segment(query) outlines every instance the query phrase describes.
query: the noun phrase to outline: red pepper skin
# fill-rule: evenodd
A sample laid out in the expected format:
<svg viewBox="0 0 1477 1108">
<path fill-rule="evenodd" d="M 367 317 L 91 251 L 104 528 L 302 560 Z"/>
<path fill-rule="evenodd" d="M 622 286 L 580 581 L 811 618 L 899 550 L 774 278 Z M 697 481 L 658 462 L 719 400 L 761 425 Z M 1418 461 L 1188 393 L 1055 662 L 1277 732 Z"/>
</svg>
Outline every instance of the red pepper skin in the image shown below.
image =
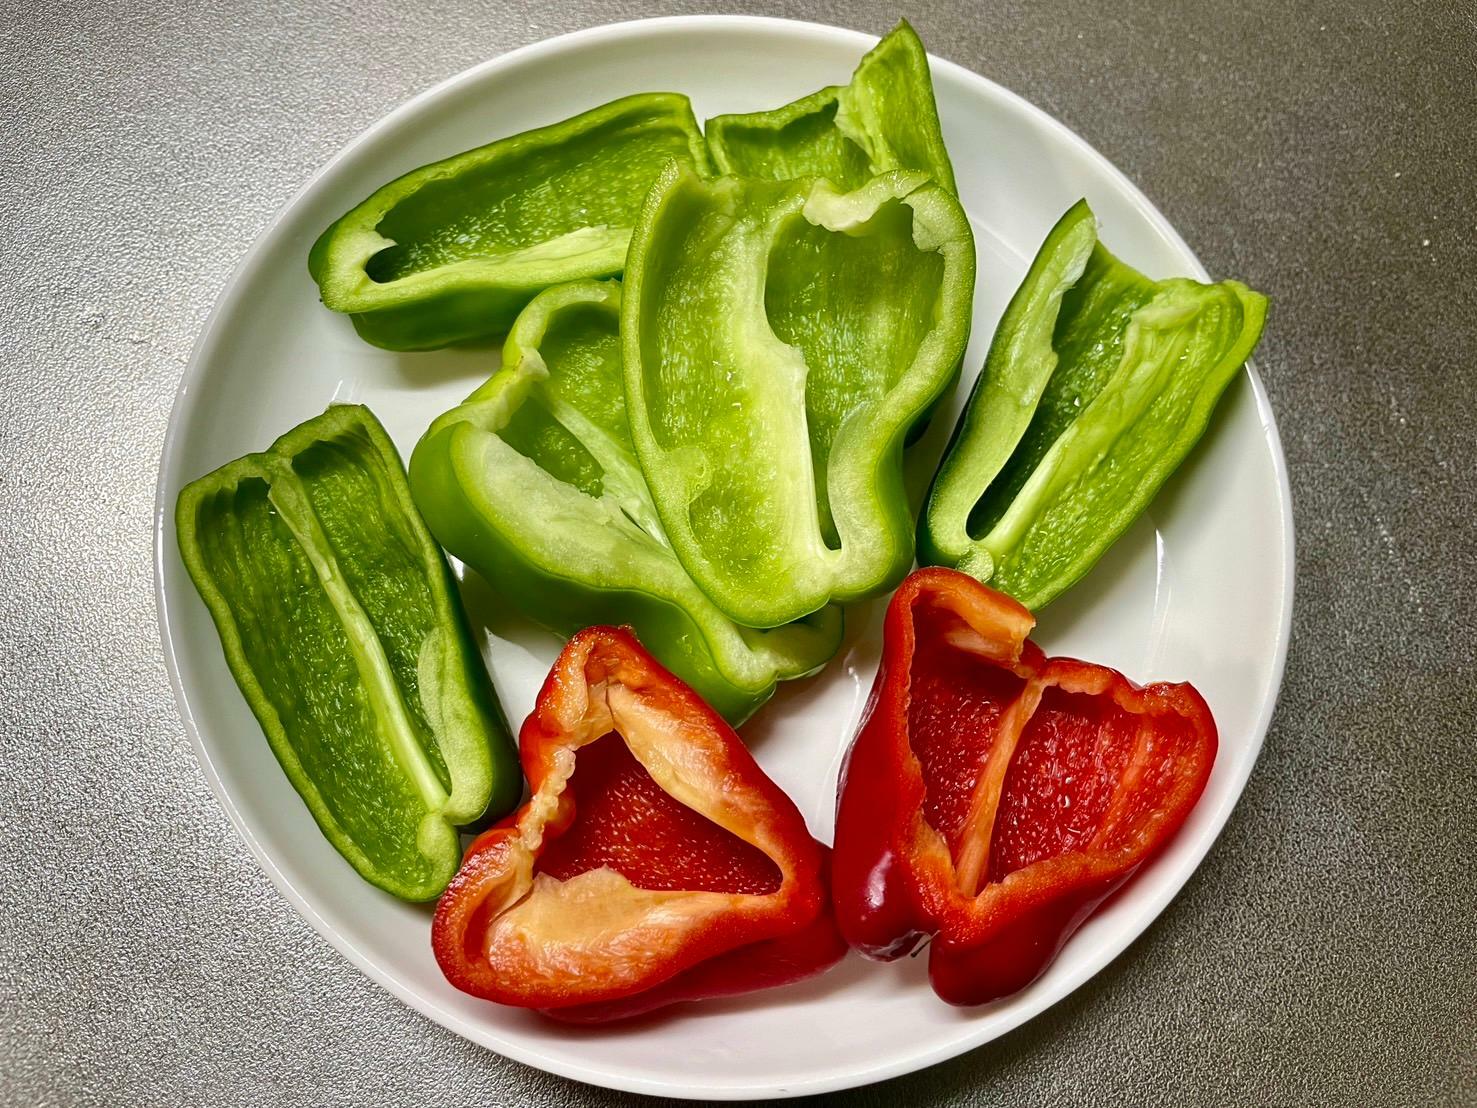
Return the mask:
<svg viewBox="0 0 1477 1108">
<path fill-rule="evenodd" d="M 878 961 L 898 958 L 931 934 L 930 979 L 940 998 L 958 1005 L 976 1005 L 1014 993 L 1039 977 L 1079 925 L 1177 832 L 1205 788 L 1218 746 L 1214 721 L 1202 697 L 1187 683 L 1137 687 L 1112 669 L 1066 658 L 1048 659 L 1027 637 L 1035 621 L 1019 603 L 954 570 L 927 567 L 904 580 L 887 611 L 882 658 L 867 711 L 842 773 L 833 864 L 833 900 L 840 930 L 851 945 Z"/>
<path fill-rule="evenodd" d="M 811 837 L 795 804 L 763 773 L 731 727 L 691 690 L 657 663 L 625 628 L 594 627 L 573 636 L 555 663 L 520 734 L 520 755 L 530 786 L 530 799 L 511 819 L 478 837 L 438 905 L 432 931 L 433 950 L 448 981 L 470 994 L 571 1022 L 594 1023 L 632 1016 L 678 1002 L 737 994 L 799 980 L 832 966 L 847 950 L 829 909 L 826 849 Z"/>
</svg>

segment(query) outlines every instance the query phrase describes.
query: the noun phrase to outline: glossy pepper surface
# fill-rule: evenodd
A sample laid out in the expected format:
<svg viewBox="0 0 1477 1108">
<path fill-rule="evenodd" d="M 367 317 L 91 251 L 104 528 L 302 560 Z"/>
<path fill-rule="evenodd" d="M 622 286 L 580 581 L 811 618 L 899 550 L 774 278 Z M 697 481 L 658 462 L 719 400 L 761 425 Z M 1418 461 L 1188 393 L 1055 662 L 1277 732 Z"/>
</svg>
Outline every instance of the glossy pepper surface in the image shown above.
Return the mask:
<svg viewBox="0 0 1477 1108">
<path fill-rule="evenodd" d="M 508 812 L 521 794 L 521 780 L 509 734 L 468 628 L 445 561 L 414 508 L 398 454 L 375 417 L 364 406 L 335 406 L 282 436 L 265 452 L 245 456 L 184 487 L 177 502 L 176 525 L 181 556 L 216 625 L 228 665 L 286 774 L 328 839 L 366 880 L 402 898 L 424 901 L 440 894 L 461 860 L 457 826 Z"/>
<path fill-rule="evenodd" d="M 1221 395 L 1252 353 L 1264 324 L 1267 299 L 1234 280 L 1209 285 L 1182 278 L 1152 281 L 1112 256 L 1098 241 L 1095 216 L 1081 201 L 1053 228 L 999 324 L 982 372 L 935 478 L 919 527 L 919 561 L 960 568 L 1037 610 L 1081 578 L 1142 511 L 1199 439 Z"/>
<path fill-rule="evenodd" d="M 954 196 L 919 173 L 891 172 L 845 194 L 823 180 L 774 181 L 733 177 L 703 179 L 675 164 L 663 171 L 638 220 L 627 265 L 621 325 L 629 422 L 638 457 L 670 544 L 698 586 L 735 622 L 756 627 L 781 625 L 835 602 L 871 596 L 894 586 L 913 563 L 913 523 L 901 477 L 905 434 L 952 384 L 969 334 L 975 257 L 967 219 Z"/>
<path fill-rule="evenodd" d="M 565 637 L 593 623 L 629 624 L 656 657 L 736 725 L 772 694 L 776 681 L 812 673 L 832 657 L 841 642 L 842 616 L 833 606 L 796 623 L 764 632 L 739 626 L 718 610 L 690 577 L 671 549 L 634 452 L 627 423 L 618 328 L 622 290 L 619 282 L 590 280 L 556 286 L 538 295 L 519 316 L 503 349 L 503 368 L 458 407 L 436 419 L 413 452 L 410 467 L 411 489 L 433 535 L 527 615 Z"/>
<path fill-rule="evenodd" d="M 953 1004 L 973 1005 L 1014 993 L 1039 976 L 1083 920 L 1177 832 L 1203 791 L 1217 751 L 1216 726 L 1201 696 L 1187 684 L 1155 684 L 1140 689 L 1112 669 L 1066 658 L 1048 658 L 1026 638 L 1035 622 L 1028 611 L 1010 598 L 952 569 L 926 568 L 913 573 L 896 592 L 886 615 L 883 654 L 867 713 L 843 771 L 834 850 L 834 898 L 839 926 L 849 942 L 869 956 L 887 961 L 905 954 L 930 934 L 929 972 L 936 993 Z"/>
<path fill-rule="evenodd" d="M 903 20 L 864 57 L 847 86 L 831 86 L 782 107 L 764 112 L 719 116 L 709 120 L 704 128 L 712 158 L 720 174 L 777 179 L 824 177 L 841 189 L 856 189 L 881 172 L 898 169 L 923 171 L 950 192 L 956 191 L 952 167 L 942 138 L 926 51 L 913 28 Z"/>
<path fill-rule="evenodd" d="M 833 965 L 846 950 L 830 914 L 826 886 L 827 851 L 810 836 L 796 807 L 760 769 L 730 726 L 650 656 L 627 630 L 596 626 L 575 634 L 557 660 L 519 737 L 531 795 L 514 819 L 478 837 L 439 905 L 433 925 L 433 948 L 451 984 L 473 995 L 580 1023 L 622 1018 L 676 1002 L 740 993 L 798 980 Z"/>
<path fill-rule="evenodd" d="M 327 308 L 350 315 L 361 337 L 378 346 L 402 350 L 425 349 L 506 332 L 517 313 L 539 290 L 569 280 L 620 274 L 633 222 L 644 196 L 660 169 L 672 159 L 700 173 L 709 171 L 708 153 L 687 98 L 670 92 L 625 97 L 553 125 L 515 135 L 411 171 L 378 190 L 327 228 L 310 251 L 309 268 Z"/>
</svg>

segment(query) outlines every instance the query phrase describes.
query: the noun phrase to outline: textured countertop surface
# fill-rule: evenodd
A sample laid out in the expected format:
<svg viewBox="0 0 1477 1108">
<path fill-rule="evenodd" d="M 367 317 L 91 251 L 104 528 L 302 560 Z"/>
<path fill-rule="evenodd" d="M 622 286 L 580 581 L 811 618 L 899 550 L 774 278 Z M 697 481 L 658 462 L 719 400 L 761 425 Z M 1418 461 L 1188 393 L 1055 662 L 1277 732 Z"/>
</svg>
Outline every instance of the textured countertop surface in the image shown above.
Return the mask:
<svg viewBox="0 0 1477 1108">
<path fill-rule="evenodd" d="M 833 1099 L 865 1104 L 1198 1103 L 1399 1104 L 1477 1102 L 1477 871 L 1477 633 L 1477 9 L 1473 5 L 1125 0 L 892 5 L 852 1 L 745 5 L 745 10 L 883 31 L 905 13 L 935 52 L 990 76 L 1066 121 L 1142 186 L 1215 273 L 1234 274 L 1273 296 L 1274 315 L 1258 357 L 1287 451 L 1298 531 L 1297 600 L 1285 686 L 1260 762 L 1221 840 L 1163 917 L 1106 971 L 1047 1013 L 1001 1040 L 931 1070 Z M 463 1103 L 557 1105 L 637 1101 L 550 1077 L 469 1045 L 389 997 L 334 952 L 282 899 L 237 838 L 198 770 L 167 685 L 154 612 L 150 533 L 156 468 L 174 392 L 198 330 L 246 247 L 314 170 L 380 115 L 434 82 L 519 45 L 599 22 L 736 6 L 548 0 L 536 4 L 315 0 L 106 0 L 88 5 L 5 3 L 0 23 L 0 988 L 0 1102 L 11 1104 Z"/>
</svg>

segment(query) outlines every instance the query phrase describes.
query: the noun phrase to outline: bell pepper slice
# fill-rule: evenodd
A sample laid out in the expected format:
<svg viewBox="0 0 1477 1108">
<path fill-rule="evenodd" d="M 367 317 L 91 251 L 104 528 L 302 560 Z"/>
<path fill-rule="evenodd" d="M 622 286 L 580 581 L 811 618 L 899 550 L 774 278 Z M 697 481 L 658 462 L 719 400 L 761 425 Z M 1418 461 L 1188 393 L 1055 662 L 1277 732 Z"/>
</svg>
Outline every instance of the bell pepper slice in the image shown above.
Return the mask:
<svg viewBox="0 0 1477 1108">
<path fill-rule="evenodd" d="M 770 112 L 720 115 L 706 121 L 705 132 L 715 166 L 722 174 L 782 180 L 822 176 L 844 191 L 858 188 L 875 175 L 893 169 L 924 171 L 952 194 L 957 188 L 938 118 L 927 54 L 919 37 L 907 21 L 902 21 L 861 60 L 848 86 L 831 86 Z"/>
<path fill-rule="evenodd" d="M 335 406 L 280 437 L 268 450 L 238 459 L 185 486 L 177 501 L 176 526 L 181 558 L 216 624 L 227 663 L 284 771 L 328 840 L 366 880 L 408 901 L 437 897 L 457 869 L 461 853 L 457 827 L 509 811 L 522 789 L 510 736 L 469 630 L 448 567 L 415 510 L 396 449 L 367 407 Z"/>
<path fill-rule="evenodd" d="M 1219 398 L 1252 353 L 1263 328 L 1267 299 L 1234 280 L 1208 285 L 1186 279 L 1152 281 L 1115 258 L 1098 241 L 1095 217 L 1084 200 L 1070 208 L 1049 234 L 996 331 L 987 359 L 933 484 L 919 527 L 919 561 L 960 568 L 1038 610 L 1082 577 L 1143 510 L 1201 437 Z"/>
<path fill-rule="evenodd" d="M 503 351 L 503 368 L 459 406 L 435 420 L 413 452 L 410 467 L 411 490 L 432 532 L 450 552 L 475 569 L 525 614 L 564 637 L 597 622 L 630 625 L 658 658 L 733 723 L 739 724 L 772 694 L 777 681 L 812 674 L 834 656 L 842 637 L 842 613 L 835 606 L 769 632 L 738 626 L 714 606 L 685 571 L 670 547 L 634 452 L 627 423 L 618 329 L 622 291 L 619 282 L 590 280 L 556 286 L 536 296 L 515 321 Z"/>
<path fill-rule="evenodd" d="M 660 170 L 672 158 L 700 173 L 709 172 L 709 156 L 687 97 L 672 92 L 627 96 L 556 124 L 518 134 L 411 171 L 377 190 L 325 230 L 310 251 L 309 270 L 328 309 L 349 314 L 360 336 L 374 345 L 397 350 L 427 349 L 506 332 L 517 313 L 539 290 L 566 281 L 621 273 L 631 229 L 643 197 Z"/>
<path fill-rule="evenodd" d="M 913 564 L 913 524 L 902 481 L 903 438 L 954 381 L 970 328 L 974 273 L 973 242 L 966 216 L 952 195 L 919 173 L 889 172 L 846 194 L 822 180 L 772 181 L 731 177 L 704 179 L 674 164 L 658 178 L 639 217 L 628 260 L 621 325 L 629 422 L 638 457 L 670 544 L 697 585 L 735 622 L 756 627 L 783 625 L 827 604 L 875 595 L 895 586 Z"/>
<path fill-rule="evenodd" d="M 557 659 L 520 734 L 520 748 L 531 796 L 512 820 L 479 836 L 437 908 L 432 948 L 450 983 L 472 995 L 575 1022 L 595 1022 L 627 1016 L 679 1001 L 739 993 L 801 979 L 831 966 L 846 952 L 829 912 L 825 848 L 811 837 L 794 803 L 762 772 L 730 726 L 646 652 L 628 630 L 597 626 L 575 634 Z"/>
<path fill-rule="evenodd" d="M 893 597 L 886 615 L 882 658 L 868 711 L 843 770 L 835 838 L 833 895 L 839 926 L 851 945 L 879 961 L 897 958 L 931 935 L 928 970 L 936 993 L 951 1004 L 974 1005 L 1011 994 L 1039 977 L 1080 923 L 1176 834 L 1205 788 L 1218 746 L 1215 723 L 1203 699 L 1189 684 L 1155 684 L 1140 689 L 1112 669 L 1066 658 L 1047 658 L 1027 637 L 1035 621 L 1021 604 L 965 575 L 942 567 L 912 573 Z"/>
</svg>

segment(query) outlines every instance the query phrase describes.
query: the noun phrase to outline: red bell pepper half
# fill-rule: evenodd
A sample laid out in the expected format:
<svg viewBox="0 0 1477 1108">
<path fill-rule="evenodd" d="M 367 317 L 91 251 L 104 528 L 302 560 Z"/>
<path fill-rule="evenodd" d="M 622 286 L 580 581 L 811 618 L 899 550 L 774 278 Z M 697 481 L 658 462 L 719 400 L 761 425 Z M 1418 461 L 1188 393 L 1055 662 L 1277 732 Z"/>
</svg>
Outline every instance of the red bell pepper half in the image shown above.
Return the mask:
<svg viewBox="0 0 1477 1108">
<path fill-rule="evenodd" d="M 899 957 L 931 934 L 930 979 L 941 999 L 968 1006 L 1012 994 L 1038 977 L 1081 923 L 1177 832 L 1204 789 L 1217 749 L 1216 725 L 1202 697 L 1189 684 L 1156 684 L 1141 689 L 1112 669 L 1067 658 L 1048 658 L 1027 638 L 1035 619 L 1017 602 L 952 569 L 928 568 L 913 573 L 896 592 L 887 611 L 882 658 L 867 713 L 843 771 L 833 860 L 834 900 L 839 926 L 850 944 L 879 961 Z"/>
<path fill-rule="evenodd" d="M 732 728 L 698 696 L 652 658 L 628 630 L 594 626 L 573 636 L 555 663 L 520 734 L 521 759 L 532 795 L 515 816 L 477 838 L 439 903 L 433 925 L 433 950 L 448 980 L 470 994 L 574 1022 L 597 1022 L 630 1016 L 672 1003 L 741 993 L 795 981 L 833 965 L 847 950 L 831 915 L 826 884 L 827 850 L 810 835 L 796 806 L 761 770 Z"/>
</svg>

